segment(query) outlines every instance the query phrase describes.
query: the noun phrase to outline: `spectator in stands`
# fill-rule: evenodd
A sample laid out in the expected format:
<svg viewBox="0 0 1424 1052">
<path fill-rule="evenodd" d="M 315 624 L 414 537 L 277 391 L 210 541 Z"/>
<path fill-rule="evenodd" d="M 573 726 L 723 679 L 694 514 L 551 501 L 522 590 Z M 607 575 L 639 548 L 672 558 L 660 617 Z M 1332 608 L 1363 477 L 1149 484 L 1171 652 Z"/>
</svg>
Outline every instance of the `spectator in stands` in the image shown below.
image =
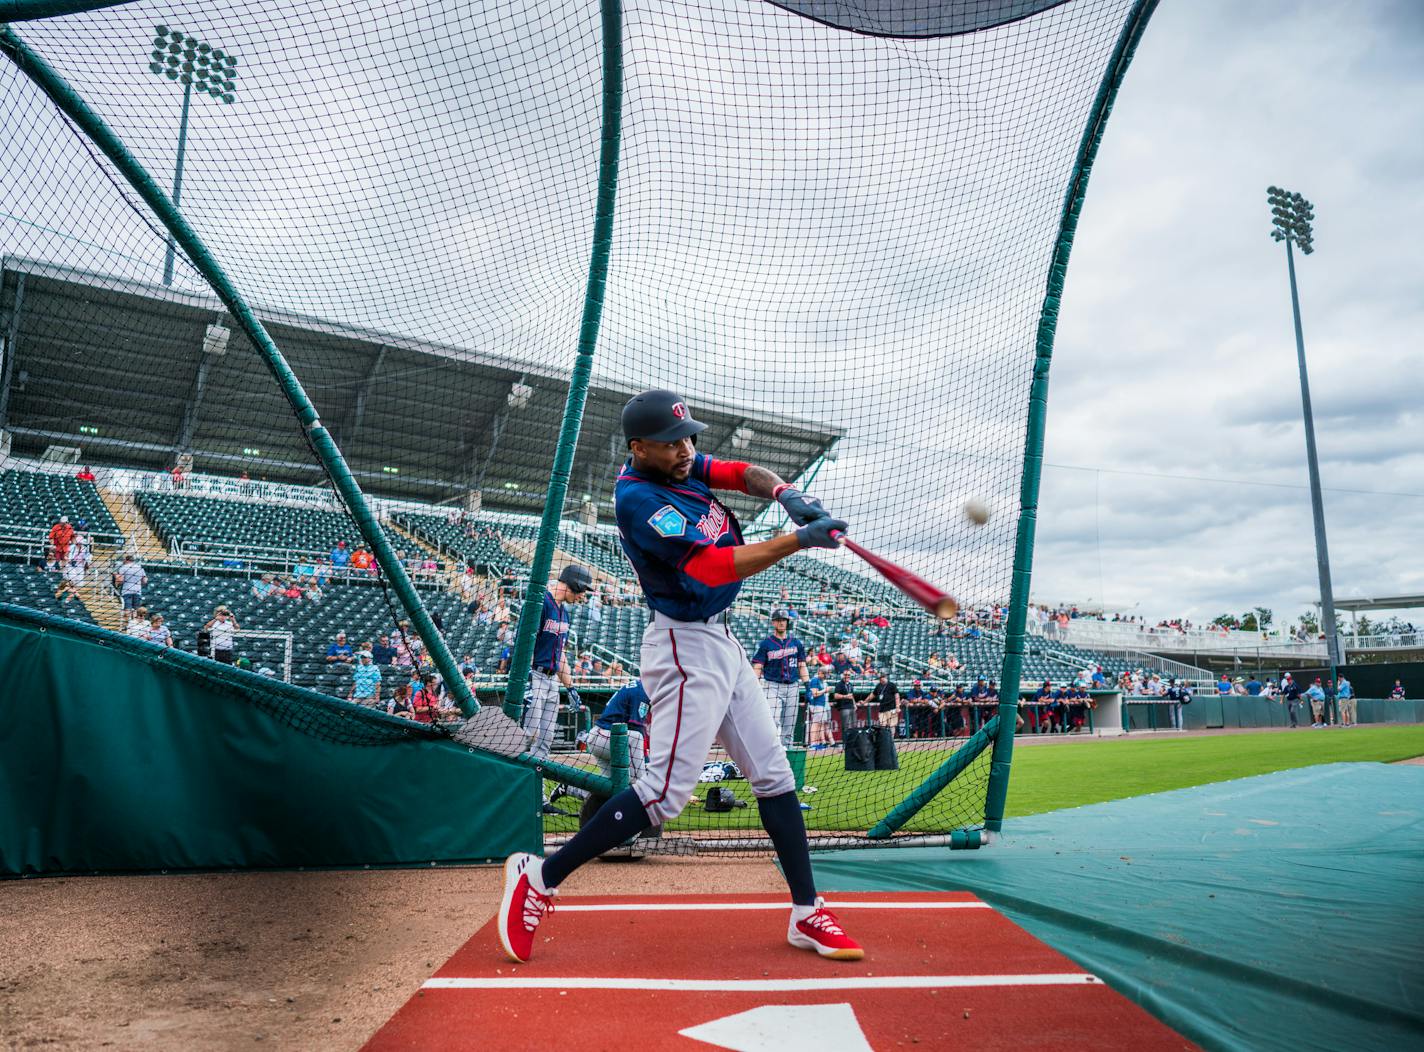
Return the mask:
<svg viewBox="0 0 1424 1052">
<path fill-rule="evenodd" d="M 498 599 L 494 607 L 492 614 L 492 621 L 498 625 L 506 625 L 511 621 L 512 617 L 509 605 L 504 596 L 502 594 Z"/>
<path fill-rule="evenodd" d="M 1406 700 L 1406 694 L 1400 679 L 1397 678 L 1389 696 L 1390 700 L 1395 700 L 1399 701 Z"/>
<path fill-rule="evenodd" d="M 351 563 L 351 554 L 347 546 L 347 542 L 343 540 L 338 542 L 330 554 L 330 564 L 335 570 L 343 571 L 349 568 Z"/>
<path fill-rule="evenodd" d="M 853 637 L 844 642 L 840 648 L 841 652 L 855 669 L 859 670 L 863 666 L 864 655 L 858 640 Z"/>
<path fill-rule="evenodd" d="M 284 598 L 294 600 L 300 600 L 303 596 L 303 591 L 299 584 L 294 579 L 289 581 L 281 582 L 281 594 Z"/>
<path fill-rule="evenodd" d="M 621 686 L 628 677 L 627 672 L 619 659 L 615 658 L 608 664 L 606 671 L 607 678 L 611 683 Z"/>
<path fill-rule="evenodd" d="M 130 611 L 130 618 L 125 627 L 125 634 L 134 638 L 147 639 L 151 624 L 147 609 L 141 606 Z"/>
<path fill-rule="evenodd" d="M 334 642 L 328 646 L 325 659 L 328 666 L 342 665 L 351 666 L 355 661 L 355 656 L 352 648 L 347 641 L 347 634 L 343 631 L 338 631 Z"/>
<path fill-rule="evenodd" d="M 351 569 L 356 572 L 374 576 L 377 571 L 373 555 L 363 546 L 358 546 L 351 556 Z"/>
<path fill-rule="evenodd" d="M 173 642 L 171 630 L 164 624 L 164 617 L 160 614 L 153 614 L 150 619 L 150 625 L 147 637 L 150 641 L 166 647 L 173 647 Z"/>
<path fill-rule="evenodd" d="M 1274 679 L 1268 678 L 1261 687 L 1260 696 L 1264 698 L 1271 699 L 1276 698 L 1278 691 Z"/>
<path fill-rule="evenodd" d="M 507 675 L 509 671 L 512 655 L 513 645 L 511 641 L 502 645 L 499 654 L 496 671 L 498 675 Z"/>
<path fill-rule="evenodd" d="M 174 491 L 179 491 L 186 488 L 187 476 L 181 464 L 175 464 L 170 473 L 171 484 Z"/>
<path fill-rule="evenodd" d="M 1322 728 L 1326 726 L 1324 721 L 1325 693 L 1321 680 L 1318 676 L 1305 692 L 1310 704 L 1312 719 L 1312 728 Z"/>
<path fill-rule="evenodd" d="M 48 534 L 49 546 L 49 556 L 46 563 L 46 568 L 62 572 L 68 561 L 69 549 L 75 533 L 67 515 L 63 515 L 51 527 Z"/>
<path fill-rule="evenodd" d="M 401 683 L 396 686 L 385 706 L 387 713 L 403 718 L 413 719 L 413 712 L 411 704 L 412 691 L 409 683 Z"/>
<path fill-rule="evenodd" d="M 399 640 L 398 634 L 392 632 L 389 637 L 379 634 L 374 641 L 371 650 L 373 663 L 380 667 L 388 667 L 393 664 L 396 654 L 396 645 Z"/>
<path fill-rule="evenodd" d="M 308 601 L 314 603 L 320 603 L 323 599 L 323 592 L 321 588 L 315 581 L 312 581 L 306 586 L 305 597 Z"/>
<path fill-rule="evenodd" d="M 927 659 L 927 664 L 931 669 L 942 669 L 944 664 L 938 652 L 932 652 Z"/>
<path fill-rule="evenodd" d="M 603 605 L 602 598 L 597 590 L 592 590 L 587 601 L 587 618 L 589 623 L 594 624 L 600 624 L 602 619 Z"/>
<path fill-rule="evenodd" d="M 1234 696 L 1247 696 L 1248 692 L 1243 677 L 1238 676 L 1231 682 L 1231 694 Z"/>
<path fill-rule="evenodd" d="M 56 599 L 67 603 L 75 599 L 83 600 L 80 591 L 86 580 L 88 567 L 92 557 L 88 533 L 77 531 L 69 547 L 68 558 L 62 569 L 61 581 L 56 592 Z M 82 518 L 79 522 L 81 529 L 86 525 Z"/>
<path fill-rule="evenodd" d="M 492 612 L 483 599 L 478 596 L 472 600 L 467 608 L 472 617 L 475 624 L 488 624 L 492 622 Z"/>
<path fill-rule="evenodd" d="M 1252 696 L 1260 696 L 1264 686 L 1254 673 L 1248 682 L 1246 682 L 1245 687 L 1247 695 Z"/>
<path fill-rule="evenodd" d="M 88 466 L 82 466 L 76 476 L 77 481 L 93 483 L 96 481 L 96 476 Z"/>
<path fill-rule="evenodd" d="M 440 692 L 437 686 L 437 678 L 432 672 L 421 676 L 421 685 L 412 698 L 411 704 L 414 719 L 418 722 L 433 723 L 439 709 L 440 699 Z"/>
<path fill-rule="evenodd" d="M 1338 721 L 1340 726 L 1345 727 L 1357 725 L 1357 704 L 1352 684 L 1345 676 L 1341 675 L 1338 680 L 1337 690 Z"/>
<path fill-rule="evenodd" d="M 329 586 L 332 579 L 333 569 L 332 561 L 328 558 L 320 560 L 315 566 L 314 582 L 318 587 L 323 589 Z"/>
<path fill-rule="evenodd" d="M 214 616 L 203 626 L 210 636 L 212 658 L 218 662 L 231 665 L 234 661 L 235 634 L 239 629 L 238 623 L 226 606 L 219 606 L 215 609 Z"/>
<path fill-rule="evenodd" d="M 944 667 L 951 672 L 961 670 L 962 664 L 954 653 L 950 652 L 945 660 Z"/>
<path fill-rule="evenodd" d="M 379 668 L 374 665 L 369 652 L 363 652 L 352 671 L 352 685 L 348 694 L 348 701 L 374 708 L 379 706 L 382 674 Z"/>
<path fill-rule="evenodd" d="M 142 591 L 148 580 L 143 568 L 135 559 L 132 553 L 124 554 L 123 561 L 114 576 L 114 586 L 120 590 L 123 610 L 133 610 L 142 606 Z"/>
<path fill-rule="evenodd" d="M 278 591 L 272 574 L 264 572 L 259 579 L 253 582 L 251 589 L 252 595 L 259 600 L 264 600 L 274 597 Z"/>
</svg>

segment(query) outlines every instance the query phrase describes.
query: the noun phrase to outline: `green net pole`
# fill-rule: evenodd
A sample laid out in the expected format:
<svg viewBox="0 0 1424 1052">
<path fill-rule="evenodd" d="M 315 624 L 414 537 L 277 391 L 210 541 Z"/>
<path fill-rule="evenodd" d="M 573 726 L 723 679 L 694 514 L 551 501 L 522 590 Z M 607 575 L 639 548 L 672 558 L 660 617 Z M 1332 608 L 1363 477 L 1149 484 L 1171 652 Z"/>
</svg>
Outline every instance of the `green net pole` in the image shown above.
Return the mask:
<svg viewBox="0 0 1424 1052">
<path fill-rule="evenodd" d="M 541 759 L 528 753 L 521 753 L 516 759 L 521 763 L 531 768 L 542 777 L 561 783 L 577 787 L 598 795 L 609 796 L 613 795 L 613 780 L 588 768 L 567 765 L 556 761 Z"/>
<path fill-rule="evenodd" d="M 29 48 L 11 27 L 0 28 L 0 49 L 98 146 L 155 213 L 201 275 L 209 283 L 261 355 L 293 409 L 311 445 L 401 603 L 463 713 L 471 716 L 480 709 L 442 637 L 435 627 L 338 448 L 285 357 L 213 255 L 170 200 L 107 124 L 96 114 L 59 73 Z"/>
<path fill-rule="evenodd" d="M 0 23 L 15 22 L 48 18 L 120 6 L 132 0 L 0 0 Z"/>
<path fill-rule="evenodd" d="M 868 831 L 868 838 L 885 840 L 897 831 L 972 763 L 992 742 L 996 727 L 995 718 L 991 718 L 981 729 L 963 743 L 947 760 Z"/>
<path fill-rule="evenodd" d="M 603 309 L 611 247 L 619 161 L 623 81 L 621 0 L 602 0 L 603 71 L 602 124 L 598 187 L 593 242 L 578 346 L 548 488 L 510 666 L 504 710 L 512 719 L 521 720 L 535 641 L 541 617 L 543 596 L 547 583 L 580 430 Z"/>
<path fill-rule="evenodd" d="M 1113 105 L 1136 47 L 1157 4 L 1157 0 L 1138 0 L 1126 19 L 1101 82 L 1079 148 L 1065 200 L 1038 328 L 1021 481 L 1021 497 L 1002 671 L 998 729 L 990 769 L 985 808 L 985 829 L 999 832 L 1005 809 L 1016 724 L 1025 645 L 1025 634 L 1046 422 L 1048 380 L 1057 322 L 1068 262 L 1092 167 Z"/>
</svg>

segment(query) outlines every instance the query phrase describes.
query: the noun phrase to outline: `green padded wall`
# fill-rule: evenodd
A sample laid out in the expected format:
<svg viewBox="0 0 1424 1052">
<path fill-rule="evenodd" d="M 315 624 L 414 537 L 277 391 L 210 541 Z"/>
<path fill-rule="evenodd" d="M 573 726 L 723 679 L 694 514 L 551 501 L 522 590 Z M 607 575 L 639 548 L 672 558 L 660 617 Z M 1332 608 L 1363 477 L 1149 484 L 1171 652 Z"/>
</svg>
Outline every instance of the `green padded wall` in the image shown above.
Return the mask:
<svg viewBox="0 0 1424 1052">
<path fill-rule="evenodd" d="M 0 695 L 0 875 L 265 867 L 329 867 L 477 862 L 498 859 L 513 851 L 542 851 L 539 780 L 533 771 L 317 695 L 223 667 L 221 677 L 202 675 L 190 654 L 175 661 L 150 644 L 0 605 L 0 668 L 5 669 L 5 689 Z M 306 731 L 336 721 L 342 733 Z"/>
</svg>

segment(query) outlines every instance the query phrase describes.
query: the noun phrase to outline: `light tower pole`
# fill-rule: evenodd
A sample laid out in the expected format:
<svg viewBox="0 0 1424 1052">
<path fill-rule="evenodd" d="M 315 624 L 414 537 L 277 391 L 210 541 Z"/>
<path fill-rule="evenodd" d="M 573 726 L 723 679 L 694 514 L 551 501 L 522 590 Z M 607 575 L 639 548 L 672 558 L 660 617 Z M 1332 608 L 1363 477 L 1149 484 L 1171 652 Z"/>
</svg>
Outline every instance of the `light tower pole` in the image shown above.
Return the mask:
<svg viewBox="0 0 1424 1052">
<path fill-rule="evenodd" d="M 226 104 L 234 103 L 237 59 L 231 54 L 165 25 L 156 25 L 154 29 L 149 69 L 153 74 L 183 85 L 184 90 L 171 200 L 176 208 L 180 203 L 182 179 L 191 99 L 195 85 L 199 94 L 205 94 Z M 167 241 L 163 280 L 164 285 L 172 285 L 175 259 L 175 245 L 171 235 Z"/>
<path fill-rule="evenodd" d="M 1267 192 L 1273 218 L 1272 239 L 1285 242 L 1300 380 L 1321 602 L 1321 618 L 1326 639 L 1331 682 L 1338 686 L 1338 665 L 1343 664 L 1343 655 L 1339 649 L 1325 526 L 1322 495 L 1293 253 L 1293 244 L 1306 256 L 1313 252 L 1313 204 L 1300 195 L 1271 185 Z"/>
</svg>

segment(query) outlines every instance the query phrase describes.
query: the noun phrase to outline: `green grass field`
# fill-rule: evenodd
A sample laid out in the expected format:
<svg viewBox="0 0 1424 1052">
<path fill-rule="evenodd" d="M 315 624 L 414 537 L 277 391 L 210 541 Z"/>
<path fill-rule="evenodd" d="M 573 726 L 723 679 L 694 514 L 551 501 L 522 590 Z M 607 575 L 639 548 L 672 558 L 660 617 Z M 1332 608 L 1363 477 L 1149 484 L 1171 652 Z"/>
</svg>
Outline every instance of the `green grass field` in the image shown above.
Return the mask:
<svg viewBox="0 0 1424 1052">
<path fill-rule="evenodd" d="M 1070 740 L 1021 746 L 1015 749 L 1006 815 L 1019 816 L 1319 764 L 1339 762 L 1388 762 L 1424 755 L 1424 724 L 1226 735 L 1206 737 L 1117 740 Z M 809 756 L 805 782 L 818 790 L 802 797 L 813 806 L 806 818 L 808 828 L 823 830 L 866 830 L 950 755 L 952 749 L 912 750 L 901 748 L 898 772 L 845 772 L 840 751 Z M 965 794 L 961 804 L 981 817 L 985 759 L 981 756 L 962 779 L 905 829 L 909 832 L 943 831 L 946 814 L 955 810 L 954 793 Z M 715 816 L 692 804 L 670 830 L 759 830 L 759 819 L 747 782 L 724 782 L 751 806 Z M 547 819 L 548 832 L 568 832 L 576 828 L 573 820 Z"/>
</svg>

